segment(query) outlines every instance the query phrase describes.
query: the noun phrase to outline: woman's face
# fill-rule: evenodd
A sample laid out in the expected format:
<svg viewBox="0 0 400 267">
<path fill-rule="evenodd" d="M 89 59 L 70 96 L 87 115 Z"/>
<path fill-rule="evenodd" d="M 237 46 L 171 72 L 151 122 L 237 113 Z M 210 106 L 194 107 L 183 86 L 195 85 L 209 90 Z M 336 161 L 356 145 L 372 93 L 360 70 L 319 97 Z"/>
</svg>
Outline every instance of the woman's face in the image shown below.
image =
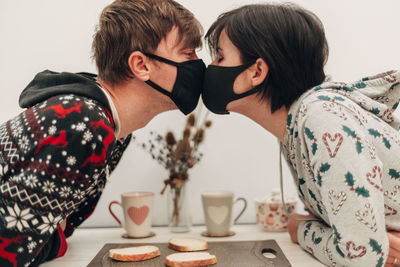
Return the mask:
<svg viewBox="0 0 400 267">
<path fill-rule="evenodd" d="M 256 86 L 262 83 L 265 78 L 268 71 L 268 67 L 265 62 L 265 61 L 261 59 L 257 59 L 255 63 L 238 75 L 234 82 L 233 89 L 234 93 L 239 94 L 244 93 L 250 90 Z M 211 64 L 212 65 L 230 67 L 237 66 L 241 65 L 247 62 L 242 62 L 241 54 L 238 48 L 232 43 L 227 34 L 225 30 L 223 30 L 220 35 L 218 43 L 217 52 L 216 57 Z M 251 96 L 247 97 L 230 102 L 227 107 L 227 110 L 235 111 L 239 111 L 241 106 L 247 106 L 249 101 L 253 101 L 256 100 L 255 94 Z"/>
<path fill-rule="evenodd" d="M 225 66 L 229 67 L 242 65 L 243 63 L 241 58 L 241 54 L 237 47 L 232 43 L 227 34 L 225 30 L 223 30 L 220 35 L 218 44 L 217 53 L 216 57 L 211 64 L 218 66 Z M 249 78 L 249 70 L 253 67 L 249 67 L 249 68 L 242 72 L 236 79 L 234 85 L 234 93 L 239 94 L 247 91 L 252 88 L 251 81 Z"/>
</svg>

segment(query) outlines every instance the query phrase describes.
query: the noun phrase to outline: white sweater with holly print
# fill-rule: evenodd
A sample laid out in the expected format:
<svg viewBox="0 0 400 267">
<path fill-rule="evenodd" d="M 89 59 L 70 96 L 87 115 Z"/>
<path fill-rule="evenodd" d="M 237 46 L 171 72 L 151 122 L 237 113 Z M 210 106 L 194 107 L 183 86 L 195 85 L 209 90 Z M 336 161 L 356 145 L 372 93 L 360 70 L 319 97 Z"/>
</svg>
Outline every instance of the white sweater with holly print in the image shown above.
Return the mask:
<svg viewBox="0 0 400 267">
<path fill-rule="evenodd" d="M 287 128 L 283 149 L 298 189 L 298 193 L 306 208 L 318 218 L 317 220 L 302 222 L 298 230 L 298 239 L 301 246 L 323 263 L 330 266 L 383 266 L 387 259 L 389 248 L 387 230 L 400 230 L 400 118 L 394 114 L 400 99 L 400 72 L 393 71 L 360 80 L 351 84 L 327 82 L 306 92 L 291 106 L 287 121 Z"/>
</svg>

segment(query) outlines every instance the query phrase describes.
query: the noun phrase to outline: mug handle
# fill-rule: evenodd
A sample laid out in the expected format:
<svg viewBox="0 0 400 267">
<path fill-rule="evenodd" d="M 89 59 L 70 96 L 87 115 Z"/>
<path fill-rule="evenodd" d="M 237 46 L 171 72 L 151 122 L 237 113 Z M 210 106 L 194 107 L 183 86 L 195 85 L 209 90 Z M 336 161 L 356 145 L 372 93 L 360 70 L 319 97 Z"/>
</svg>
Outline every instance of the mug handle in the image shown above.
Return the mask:
<svg viewBox="0 0 400 267">
<path fill-rule="evenodd" d="M 234 204 L 239 203 L 237 202 L 241 200 L 241 202 L 242 200 L 244 204 L 243 208 L 238 215 L 234 220 L 234 224 L 236 224 L 237 220 L 239 219 L 246 209 L 247 207 L 247 200 L 244 198 L 240 197 L 235 200 Z"/>
<path fill-rule="evenodd" d="M 121 222 L 118 218 L 113 212 L 111 208 L 111 207 L 113 204 L 117 204 L 122 207 L 121 203 L 117 201 L 112 201 L 111 203 L 110 201 L 108 208 L 110 213 L 113 217 L 118 223 L 122 228 L 123 226 Z"/>
</svg>

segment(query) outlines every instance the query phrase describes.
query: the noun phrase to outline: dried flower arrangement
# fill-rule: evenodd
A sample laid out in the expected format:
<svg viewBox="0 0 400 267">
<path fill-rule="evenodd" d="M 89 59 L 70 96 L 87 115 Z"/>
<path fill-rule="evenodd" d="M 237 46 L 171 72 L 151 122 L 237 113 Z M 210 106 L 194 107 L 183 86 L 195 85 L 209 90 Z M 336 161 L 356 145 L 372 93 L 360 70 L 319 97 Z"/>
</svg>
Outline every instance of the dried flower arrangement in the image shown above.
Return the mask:
<svg viewBox="0 0 400 267">
<path fill-rule="evenodd" d="M 169 171 L 169 178 L 164 180 L 164 186 L 160 193 L 164 194 L 165 190 L 169 187 L 172 192 L 173 198 L 173 208 L 170 220 L 170 227 L 178 226 L 181 220 L 181 192 L 184 185 L 188 178 L 188 170 L 198 163 L 204 155 L 198 151 L 198 147 L 204 140 L 206 129 L 211 127 L 212 123 L 211 121 L 207 119 L 209 112 L 206 113 L 200 123 L 200 110 L 197 116 L 193 113 L 188 116 L 185 127 L 182 134 L 182 138 L 177 140 L 174 133 L 172 131 L 168 131 L 164 137 L 156 132 L 150 132 L 151 138 L 147 143 L 141 143 L 142 148 L 149 152 L 152 157 L 156 161 Z"/>
</svg>

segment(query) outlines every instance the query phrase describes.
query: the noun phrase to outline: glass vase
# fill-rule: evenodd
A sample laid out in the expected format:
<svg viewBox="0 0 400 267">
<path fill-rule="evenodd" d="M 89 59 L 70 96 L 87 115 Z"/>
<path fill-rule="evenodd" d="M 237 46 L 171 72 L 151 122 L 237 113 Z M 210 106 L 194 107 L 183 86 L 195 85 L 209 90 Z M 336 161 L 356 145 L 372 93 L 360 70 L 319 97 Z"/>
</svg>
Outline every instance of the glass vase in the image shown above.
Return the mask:
<svg viewBox="0 0 400 267">
<path fill-rule="evenodd" d="M 176 233 L 180 233 L 189 232 L 192 225 L 191 215 L 190 211 L 188 193 L 188 186 L 186 180 L 181 187 L 170 187 L 167 196 L 168 224 L 170 231 Z"/>
</svg>

